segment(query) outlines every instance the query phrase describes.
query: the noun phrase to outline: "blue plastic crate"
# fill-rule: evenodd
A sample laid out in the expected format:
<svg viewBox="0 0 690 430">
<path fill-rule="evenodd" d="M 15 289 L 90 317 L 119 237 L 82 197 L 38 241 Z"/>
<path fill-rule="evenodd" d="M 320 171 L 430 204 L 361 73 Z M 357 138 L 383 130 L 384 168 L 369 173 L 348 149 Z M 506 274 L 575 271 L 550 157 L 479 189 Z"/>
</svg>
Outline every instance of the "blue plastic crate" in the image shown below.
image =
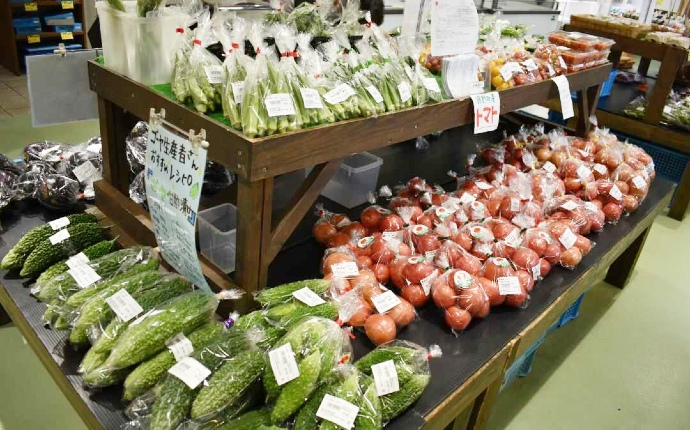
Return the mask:
<svg viewBox="0 0 690 430">
<path fill-rule="evenodd" d="M 586 293 L 583 293 L 561 316 L 558 321 L 554 324 L 553 328 L 558 328 L 575 319 L 579 316 L 580 307 Z"/>
<path fill-rule="evenodd" d="M 544 340 L 547 333 L 544 333 L 539 339 L 524 352 L 522 356 L 518 357 L 512 365 L 506 370 L 500 390 L 507 388 L 512 382 L 519 377 L 526 377 L 531 371 L 533 362 L 539 347 L 540 347 Z"/>
<path fill-rule="evenodd" d="M 664 148 L 653 143 L 632 138 L 619 132 L 614 133 L 622 140 L 627 140 L 631 143 L 640 147 L 646 151 L 654 159 L 655 170 L 660 176 L 679 184 L 687 164 L 690 160 L 690 156 L 684 154 L 670 149 Z"/>
<path fill-rule="evenodd" d="M 607 80 L 603 82 L 602 88 L 600 93 L 600 97 L 606 97 L 610 95 L 618 72 L 618 70 L 612 70 Z M 574 99 L 577 99 L 577 92 L 572 92 L 570 96 Z"/>
</svg>

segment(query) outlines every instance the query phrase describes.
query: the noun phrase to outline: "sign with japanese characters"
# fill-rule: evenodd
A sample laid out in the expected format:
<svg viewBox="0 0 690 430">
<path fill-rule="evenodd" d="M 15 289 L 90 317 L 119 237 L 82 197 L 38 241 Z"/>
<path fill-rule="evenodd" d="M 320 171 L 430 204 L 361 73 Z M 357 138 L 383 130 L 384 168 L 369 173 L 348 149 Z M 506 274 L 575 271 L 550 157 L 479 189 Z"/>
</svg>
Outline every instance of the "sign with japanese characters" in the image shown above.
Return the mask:
<svg viewBox="0 0 690 430">
<path fill-rule="evenodd" d="M 196 250 L 195 228 L 208 151 L 198 144 L 194 145 L 188 139 L 166 129 L 163 124 L 150 126 L 146 151 L 146 186 L 147 200 L 157 242 L 165 260 L 180 273 L 188 278 L 197 286 L 211 291 L 202 272 Z"/>
<path fill-rule="evenodd" d="M 471 95 L 470 96 L 473 102 L 474 110 L 474 133 L 476 134 L 496 130 L 499 124 L 500 106 L 500 96 L 496 91 L 483 94 Z"/>
</svg>

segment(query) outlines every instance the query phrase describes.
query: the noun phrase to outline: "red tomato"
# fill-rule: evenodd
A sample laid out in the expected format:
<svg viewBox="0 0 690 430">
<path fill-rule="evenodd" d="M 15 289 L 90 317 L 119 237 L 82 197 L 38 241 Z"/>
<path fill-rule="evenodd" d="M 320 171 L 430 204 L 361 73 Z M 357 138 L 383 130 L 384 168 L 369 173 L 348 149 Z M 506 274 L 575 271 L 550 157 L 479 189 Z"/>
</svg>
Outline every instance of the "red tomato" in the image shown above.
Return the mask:
<svg viewBox="0 0 690 430">
<path fill-rule="evenodd" d="M 519 294 L 511 294 L 506 296 L 505 303 L 507 306 L 516 307 L 521 307 L 525 305 L 527 300 L 527 293 L 523 286 L 521 285 L 522 292 Z"/>
<path fill-rule="evenodd" d="M 541 259 L 540 260 L 540 275 L 543 279 L 547 276 L 550 271 L 552 266 L 551 265 L 547 259 L 543 258 Z"/>
<path fill-rule="evenodd" d="M 442 282 L 433 286 L 432 291 L 432 297 L 436 305 L 440 308 L 444 309 L 449 307 L 455 305 L 457 297 L 455 292 L 453 288 L 449 286 L 446 282 Z"/>
<path fill-rule="evenodd" d="M 361 223 L 366 227 L 373 230 L 379 230 L 379 225 L 384 215 L 378 210 L 383 209 L 377 206 L 370 206 L 363 211 L 361 215 Z"/>
<path fill-rule="evenodd" d="M 408 325 L 415 319 L 416 313 L 414 306 L 407 301 L 403 298 L 400 298 L 400 303 L 385 314 L 389 316 L 395 321 L 397 327 L 400 328 L 404 327 Z"/>
<path fill-rule="evenodd" d="M 388 266 L 384 264 L 374 264 L 372 268 L 373 271 L 377 280 L 381 284 L 387 284 L 390 278 L 390 272 Z"/>
<path fill-rule="evenodd" d="M 547 245 L 545 249 L 544 255 L 543 255 L 545 259 L 547 259 L 549 263 L 554 264 L 558 263 L 560 261 L 561 251 L 560 247 L 556 241 Z"/>
<path fill-rule="evenodd" d="M 395 339 L 397 332 L 396 322 L 389 316 L 381 314 L 374 314 L 367 319 L 364 326 L 366 335 L 375 345 L 379 345 Z"/>
<path fill-rule="evenodd" d="M 517 267 L 530 271 L 539 264 L 539 255 L 531 249 L 522 247 L 524 248 L 517 249 L 511 258 Z"/>
<path fill-rule="evenodd" d="M 350 242 L 350 236 L 344 233 L 339 232 L 330 236 L 326 241 L 326 247 L 333 248 L 346 245 Z"/>
<path fill-rule="evenodd" d="M 341 231 L 342 233 L 347 234 L 350 238 L 354 240 L 358 240 L 367 236 L 368 232 L 367 228 L 358 222 L 353 222 L 345 226 Z"/>
<path fill-rule="evenodd" d="M 482 276 L 490 280 L 494 281 L 500 277 L 511 276 L 515 276 L 515 272 L 507 259 L 503 258 L 496 257 L 492 257 L 485 263 L 482 272 Z"/>
<path fill-rule="evenodd" d="M 474 317 L 478 316 L 482 312 L 485 305 L 489 300 L 483 289 L 478 287 L 468 288 L 460 290 L 457 301 L 457 306 L 466 310 Z"/>
<path fill-rule="evenodd" d="M 582 253 L 578 247 L 573 246 L 571 249 L 566 250 L 561 253 L 560 262 L 561 266 L 568 268 L 575 268 L 581 261 L 582 257 Z"/>
<path fill-rule="evenodd" d="M 401 217 L 395 214 L 391 214 L 384 217 L 380 222 L 379 227 L 381 231 L 399 231 L 404 228 L 404 223 Z"/>
<path fill-rule="evenodd" d="M 313 227 L 313 234 L 316 240 L 320 243 L 325 244 L 330 237 L 337 233 L 337 229 L 332 224 L 324 222 L 317 222 Z"/>
<path fill-rule="evenodd" d="M 370 304 L 364 300 L 360 299 L 360 305 L 358 310 L 352 315 L 347 323 L 354 327 L 362 327 L 365 323 L 368 318 L 373 314 L 373 310 Z"/>
<path fill-rule="evenodd" d="M 579 248 L 583 255 L 585 255 L 589 253 L 591 249 L 592 245 L 592 242 L 587 238 L 583 236 L 578 234 L 574 245 L 575 247 Z"/>
<path fill-rule="evenodd" d="M 397 258 L 391 261 L 388 266 L 390 275 L 390 280 L 396 287 L 401 288 L 406 284 L 405 278 L 403 274 L 403 270 L 407 264 L 407 257 L 400 257 L 402 258 Z"/>
<path fill-rule="evenodd" d="M 480 285 L 487 295 L 491 306 L 497 306 L 502 304 L 505 300 L 505 296 L 502 296 L 499 291 L 497 283 L 483 277 L 480 277 L 479 280 Z"/>
<path fill-rule="evenodd" d="M 370 268 L 373 264 L 373 262 L 370 257 L 366 256 L 358 256 L 356 259 L 358 267 L 361 269 L 364 268 Z"/>
<path fill-rule="evenodd" d="M 605 205 L 602 210 L 604 211 L 606 221 L 613 223 L 616 223 L 620 218 L 622 214 L 622 210 L 620 206 L 616 203 L 610 202 Z"/>
<path fill-rule="evenodd" d="M 411 285 L 406 285 L 401 288 L 401 296 L 406 300 L 412 304 L 416 308 L 424 306 L 427 302 L 430 297 L 426 295 L 422 286 L 417 284 L 409 284 Z"/>
<path fill-rule="evenodd" d="M 437 270 L 432 264 L 419 257 L 416 256 L 408 258 L 408 263 L 403 270 L 403 274 L 406 280 L 411 284 L 420 284 L 422 280 L 426 278 Z"/>
<path fill-rule="evenodd" d="M 455 306 L 451 306 L 445 310 L 444 318 L 447 325 L 451 327 L 454 330 L 462 331 L 468 326 L 472 318 L 470 313 L 463 309 L 459 307 Z"/>
<path fill-rule="evenodd" d="M 531 274 L 524 270 L 518 270 L 517 275 L 521 286 L 528 294 L 532 291 L 534 284 L 534 280 Z"/>
</svg>

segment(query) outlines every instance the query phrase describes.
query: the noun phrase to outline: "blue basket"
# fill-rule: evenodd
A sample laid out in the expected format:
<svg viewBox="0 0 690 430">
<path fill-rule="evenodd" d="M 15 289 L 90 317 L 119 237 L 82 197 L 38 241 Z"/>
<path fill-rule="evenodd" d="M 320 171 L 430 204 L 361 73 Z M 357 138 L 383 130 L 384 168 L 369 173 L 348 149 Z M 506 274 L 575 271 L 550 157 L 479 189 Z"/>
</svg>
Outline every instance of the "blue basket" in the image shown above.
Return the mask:
<svg viewBox="0 0 690 430">
<path fill-rule="evenodd" d="M 690 160 L 690 156 L 684 154 L 670 149 L 664 148 L 650 142 L 635 139 L 618 132 L 614 133 L 622 140 L 628 140 L 629 142 L 638 146 L 645 150 L 654 159 L 655 170 L 660 176 L 679 184 L 687 164 Z"/>
<path fill-rule="evenodd" d="M 618 70 L 612 70 L 607 80 L 603 83 L 600 94 L 600 98 L 602 97 L 606 97 L 610 95 L 618 72 Z M 577 92 L 572 92 L 571 97 L 576 100 L 577 98 Z"/>
<path fill-rule="evenodd" d="M 526 377 L 531 371 L 533 362 L 535 358 L 538 349 L 544 341 L 547 333 L 544 333 L 537 341 L 524 352 L 522 356 L 518 357 L 512 365 L 506 370 L 500 390 L 507 388 L 513 381 L 519 377 Z"/>
<path fill-rule="evenodd" d="M 580 307 L 586 293 L 583 293 L 560 317 L 549 329 L 549 332 L 561 327 L 567 323 L 575 319 L 579 316 Z"/>
</svg>

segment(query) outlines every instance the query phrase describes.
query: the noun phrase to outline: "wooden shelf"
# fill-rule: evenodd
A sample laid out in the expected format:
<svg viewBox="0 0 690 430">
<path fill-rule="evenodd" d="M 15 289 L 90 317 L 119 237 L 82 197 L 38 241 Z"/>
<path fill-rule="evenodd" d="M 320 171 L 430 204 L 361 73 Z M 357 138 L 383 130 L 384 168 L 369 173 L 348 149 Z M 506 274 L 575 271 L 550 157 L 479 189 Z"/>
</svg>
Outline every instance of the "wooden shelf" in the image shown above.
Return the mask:
<svg viewBox="0 0 690 430">
<path fill-rule="evenodd" d="M 38 7 L 49 7 L 62 6 L 61 1 L 42 0 L 38 1 L 34 1 L 31 3 L 36 3 Z M 16 8 L 23 8 L 26 3 L 17 3 L 14 2 L 10 3 L 11 7 Z M 82 5 L 82 0 L 73 0 L 73 5 Z M 71 10 L 70 8 L 65 10 Z"/>
<path fill-rule="evenodd" d="M 42 38 L 40 39 L 46 39 L 59 38 L 61 37 L 61 33 L 57 32 L 41 32 L 41 33 L 36 34 Z M 29 35 L 18 35 L 17 37 L 16 35 L 16 40 L 21 41 L 26 41 Z M 77 32 L 72 32 L 72 33 L 75 38 L 84 36 L 84 32 L 82 31 L 75 31 Z"/>
</svg>

